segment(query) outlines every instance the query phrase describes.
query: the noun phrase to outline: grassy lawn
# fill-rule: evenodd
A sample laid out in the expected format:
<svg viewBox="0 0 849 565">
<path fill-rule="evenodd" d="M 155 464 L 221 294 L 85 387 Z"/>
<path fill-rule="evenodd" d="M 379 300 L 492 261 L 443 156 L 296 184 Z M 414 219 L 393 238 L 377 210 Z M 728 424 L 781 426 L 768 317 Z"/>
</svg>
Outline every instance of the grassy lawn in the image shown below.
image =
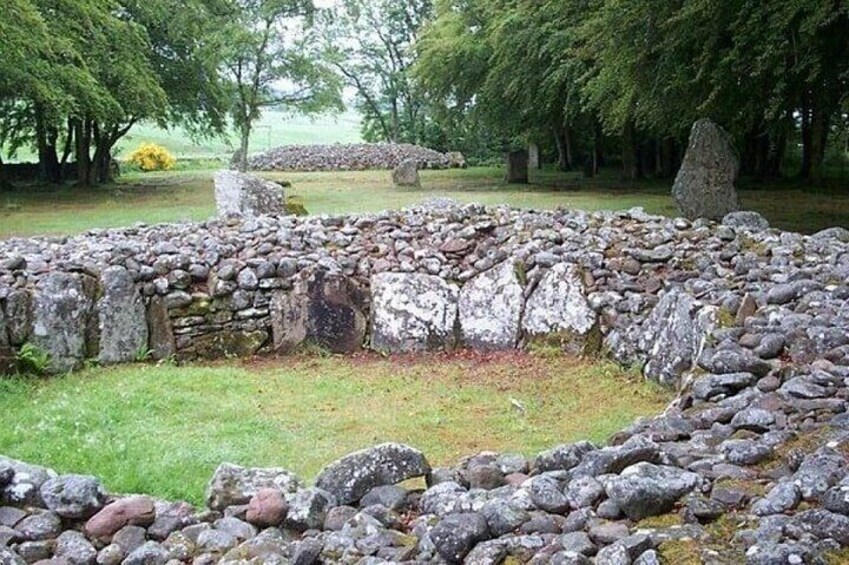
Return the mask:
<svg viewBox="0 0 849 565">
<path fill-rule="evenodd" d="M 431 196 L 448 196 L 464 202 L 478 202 L 541 209 L 563 206 L 591 210 L 619 210 L 641 205 L 654 214 L 676 215 L 667 182 L 621 183 L 612 171 L 592 180 L 583 179 L 580 174 L 550 171 L 534 171 L 530 186 L 508 186 L 501 181 L 502 171 L 497 167 L 442 171 L 423 171 L 423 190 L 394 190 L 387 171 L 268 174 L 268 178 L 291 181 L 294 185 L 289 194 L 298 196 L 312 214 L 339 214 L 351 212 L 370 212 L 407 206 Z M 215 212 L 210 170 L 185 170 L 168 173 L 128 173 L 115 185 L 92 190 L 64 187 L 59 190 L 40 187 L 23 187 L 12 192 L 0 193 L 0 236 L 79 233 L 88 229 L 127 226 L 139 221 L 149 223 L 207 219 Z M 835 181 L 817 189 L 788 182 L 775 185 L 744 185 L 740 193 L 745 208 L 761 211 L 776 227 L 809 233 L 835 225 L 849 225 L 849 191 L 844 183 Z"/>
<path fill-rule="evenodd" d="M 402 441 L 422 449 L 434 465 L 455 463 L 459 457 L 485 449 L 533 455 L 558 443 L 586 439 L 600 442 L 638 417 L 657 414 L 669 400 L 667 393 L 608 362 L 589 366 L 571 358 L 524 354 L 481 356 L 463 353 L 449 356 L 406 357 L 385 359 L 375 356 L 349 358 L 307 357 L 184 367 L 140 365 L 93 369 L 50 380 L 0 380 L 0 453 L 69 472 L 91 473 L 102 477 L 112 492 L 137 492 L 201 502 L 204 486 L 219 462 L 228 461 L 246 465 L 272 465 L 290 468 L 309 482 L 323 465 L 351 451 L 385 441 Z M 524 414 L 512 405 L 512 399 L 524 405 Z"/>
</svg>

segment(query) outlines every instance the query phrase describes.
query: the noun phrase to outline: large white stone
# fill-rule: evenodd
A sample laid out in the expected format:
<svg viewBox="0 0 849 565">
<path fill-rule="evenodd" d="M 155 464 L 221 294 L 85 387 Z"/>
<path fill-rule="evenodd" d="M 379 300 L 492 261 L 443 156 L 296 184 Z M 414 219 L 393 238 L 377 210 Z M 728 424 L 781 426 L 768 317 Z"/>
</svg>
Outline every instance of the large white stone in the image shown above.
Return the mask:
<svg viewBox="0 0 849 565">
<path fill-rule="evenodd" d="M 371 283 L 372 307 L 372 348 L 387 352 L 409 352 L 450 349 L 456 345 L 455 325 L 457 318 L 458 289 L 436 276 L 417 274 L 381 273 L 373 277 Z"/>
<path fill-rule="evenodd" d="M 215 194 L 218 217 L 234 216 L 251 217 L 262 215 L 279 215 L 285 213 L 284 191 L 281 185 L 246 174 L 233 171 L 224 170 L 216 172 L 214 178 Z"/>
<path fill-rule="evenodd" d="M 460 323 L 464 344 L 475 349 L 490 350 L 510 349 L 516 347 L 520 336 L 522 310 L 523 306 L 523 290 L 515 270 L 517 266 L 511 261 L 507 261 L 475 277 L 465 284 L 459 293 L 459 311 Z"/>
<path fill-rule="evenodd" d="M 585 353 L 586 340 L 597 327 L 597 315 L 588 303 L 580 268 L 576 265 L 569 263 L 557 263 L 545 274 L 527 302 L 522 325 L 529 338 L 540 337 L 556 334 L 563 347 L 571 353 Z"/>
</svg>

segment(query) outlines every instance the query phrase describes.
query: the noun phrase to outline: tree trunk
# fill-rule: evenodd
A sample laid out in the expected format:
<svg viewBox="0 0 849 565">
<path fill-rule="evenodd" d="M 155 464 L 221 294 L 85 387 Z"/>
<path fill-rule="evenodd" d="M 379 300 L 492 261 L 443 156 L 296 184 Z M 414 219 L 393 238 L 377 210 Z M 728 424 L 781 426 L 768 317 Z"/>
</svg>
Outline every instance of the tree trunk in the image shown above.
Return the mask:
<svg viewBox="0 0 849 565">
<path fill-rule="evenodd" d="M 8 178 L 8 174 L 2 159 L 2 155 L 0 155 L 0 191 L 7 189 L 11 187 L 11 185 Z"/>
<path fill-rule="evenodd" d="M 810 139 L 810 156 L 809 169 L 807 177 L 813 180 L 820 180 L 823 175 L 823 166 L 827 141 L 829 116 L 819 108 L 815 108 L 811 116 Z"/>
<path fill-rule="evenodd" d="M 623 128 L 622 137 L 622 179 L 629 181 L 637 180 L 639 177 L 639 156 L 633 122 L 629 120 Z"/>
<path fill-rule="evenodd" d="M 75 125 L 74 139 L 75 143 L 75 158 L 77 166 L 77 175 L 78 183 L 82 186 L 89 186 L 91 183 L 91 121 L 87 119 L 77 119 Z"/>
<path fill-rule="evenodd" d="M 248 168 L 248 159 L 249 141 L 251 129 L 250 124 L 247 123 L 240 128 L 240 152 L 238 164 L 238 170 L 242 173 L 246 173 Z"/>
<path fill-rule="evenodd" d="M 659 174 L 661 178 L 671 178 L 674 174 L 675 176 L 678 166 L 676 155 L 675 139 L 672 137 L 665 137 L 660 143 L 660 170 Z"/>
<path fill-rule="evenodd" d="M 38 178 L 40 182 L 54 183 L 58 184 L 61 180 L 61 174 L 57 152 L 56 145 L 58 134 L 57 130 L 47 124 L 43 109 L 40 104 L 35 104 L 36 142 L 38 154 Z"/>
<path fill-rule="evenodd" d="M 603 131 L 600 122 L 594 118 L 593 123 L 594 137 L 593 160 L 593 164 L 594 174 L 598 174 L 599 170 L 604 164 L 605 161 L 603 139 Z"/>
<path fill-rule="evenodd" d="M 560 171 L 569 171 L 571 170 L 568 147 L 565 134 L 562 129 L 555 130 L 555 141 L 558 154 L 558 167 Z"/>
</svg>

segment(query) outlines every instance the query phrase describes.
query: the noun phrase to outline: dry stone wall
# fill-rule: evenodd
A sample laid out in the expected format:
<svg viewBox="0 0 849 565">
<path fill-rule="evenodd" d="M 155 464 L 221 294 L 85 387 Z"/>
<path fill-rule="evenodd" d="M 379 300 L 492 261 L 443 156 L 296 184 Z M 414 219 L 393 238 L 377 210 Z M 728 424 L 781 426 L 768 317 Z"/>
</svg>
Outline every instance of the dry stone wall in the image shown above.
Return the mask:
<svg viewBox="0 0 849 565">
<path fill-rule="evenodd" d="M 343 353 L 368 345 L 389 352 L 452 348 L 508 349 L 542 341 L 581 353 L 600 349 L 621 362 L 640 365 L 647 377 L 680 390 L 663 415 L 635 422 L 600 446 L 586 441 L 555 446 L 535 456 L 479 452 L 448 468 L 433 468 L 424 454 L 409 446 L 385 443 L 331 462 L 310 486 L 284 468 L 249 468 L 223 463 L 209 481 L 206 510 L 144 496 L 111 496 L 96 477 L 58 474 L 50 469 L 0 457 L 0 563 L 160 564 L 197 563 L 502 563 L 641 564 L 688 562 L 752 565 L 843 562 L 849 543 L 849 283 L 849 232 L 839 227 L 808 236 L 772 230 L 756 215 L 741 212 L 716 223 L 648 216 L 638 209 L 623 213 L 537 212 L 435 202 L 415 210 L 338 218 L 262 218 L 93 232 L 76 237 L 9 240 L 0 243 L 0 349 L 7 360 L 27 342 L 50 351 L 55 370 L 67 370 L 89 357 L 107 363 L 134 359 L 141 343 L 160 357 L 190 357 L 292 350 L 307 339 Z M 424 476 L 427 488 L 413 488 L 404 480 Z"/>
<path fill-rule="evenodd" d="M 418 169 L 466 168 L 465 158 L 457 152 L 443 153 L 427 148 L 410 144 L 378 144 L 360 143 L 356 144 L 311 145 L 286 145 L 251 156 L 248 160 L 248 165 L 251 170 L 264 171 L 348 171 L 382 169 L 391 170 L 408 161 L 415 164 Z"/>
</svg>

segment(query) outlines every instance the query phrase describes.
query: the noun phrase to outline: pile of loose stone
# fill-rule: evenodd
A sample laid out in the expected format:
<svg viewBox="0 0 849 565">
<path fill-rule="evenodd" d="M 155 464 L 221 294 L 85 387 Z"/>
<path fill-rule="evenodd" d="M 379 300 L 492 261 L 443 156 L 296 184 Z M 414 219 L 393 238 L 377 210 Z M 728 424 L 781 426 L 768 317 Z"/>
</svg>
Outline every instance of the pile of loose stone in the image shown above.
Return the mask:
<svg viewBox="0 0 849 565">
<path fill-rule="evenodd" d="M 333 218 L 263 218 L 92 232 L 72 238 L 13 239 L 0 243 L 0 350 L 35 341 L 68 367 L 92 355 L 104 362 L 127 361 L 139 343 L 149 343 L 157 355 L 210 356 L 288 350 L 309 339 L 343 353 L 367 345 L 388 352 L 454 348 L 505 349 L 542 341 L 579 353 L 603 351 L 622 363 L 641 366 L 646 377 L 679 390 L 679 396 L 664 414 L 616 434 L 604 448 L 584 442 L 557 447 L 530 460 L 509 454 L 477 454 L 451 469 L 431 469 L 423 455 L 406 446 L 380 446 L 331 464 L 308 489 L 283 470 L 242 469 L 224 464 L 210 485 L 209 510 L 198 514 L 187 506 L 133 498 L 110 503 L 95 480 L 52 476 L 49 471 L 17 463 L 0 463 L 2 493 L 0 561 L 60 556 L 72 562 L 156 563 L 169 561 L 312 562 L 627 563 L 684 563 L 693 558 L 709 563 L 824 563 L 846 557 L 849 544 L 849 389 L 849 232 L 839 227 L 810 236 L 772 230 L 756 213 L 732 213 L 721 224 L 649 216 L 639 211 L 591 214 L 569 210 L 538 212 L 436 201 L 415 210 Z M 398 487 L 396 483 L 418 475 L 429 478 L 426 491 Z M 215 494 L 233 488 L 238 495 Z"/>
<path fill-rule="evenodd" d="M 417 162 L 419 169 L 441 169 L 465 166 L 465 161 L 459 153 L 441 153 L 424 147 L 408 144 L 373 144 L 361 143 L 355 144 L 312 145 L 291 145 L 283 146 L 258 154 L 250 156 L 248 163 L 250 169 L 258 171 L 334 171 L 392 169 L 405 161 Z"/>
</svg>

